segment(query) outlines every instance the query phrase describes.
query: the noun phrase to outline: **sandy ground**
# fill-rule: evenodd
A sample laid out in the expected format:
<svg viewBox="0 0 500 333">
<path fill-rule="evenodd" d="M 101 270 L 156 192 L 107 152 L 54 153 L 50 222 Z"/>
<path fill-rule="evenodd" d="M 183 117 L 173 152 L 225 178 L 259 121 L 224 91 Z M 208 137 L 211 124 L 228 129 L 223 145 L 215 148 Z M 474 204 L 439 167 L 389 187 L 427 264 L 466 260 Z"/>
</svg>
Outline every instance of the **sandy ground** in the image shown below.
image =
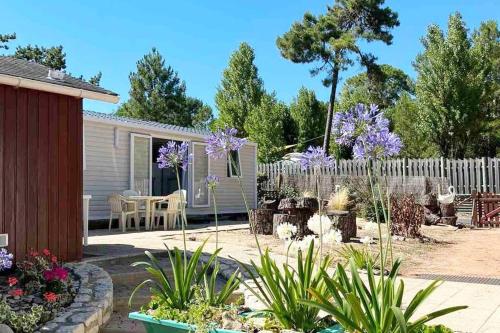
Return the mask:
<svg viewBox="0 0 500 333">
<path fill-rule="evenodd" d="M 459 229 L 447 226 L 423 226 L 422 231 L 425 241 L 409 239 L 403 240 L 393 240 L 394 256 L 398 256 L 403 258 L 402 274 L 408 276 L 423 274 L 462 275 L 500 278 L 500 228 L 494 229 Z M 249 235 L 248 230 L 220 231 L 219 236 L 220 247 L 224 248 L 224 244 L 238 244 L 242 247 L 254 247 L 255 241 L 252 235 Z M 262 247 L 267 247 L 273 252 L 285 254 L 286 250 L 283 242 L 271 236 L 258 235 Z M 362 220 L 358 220 L 358 238 L 368 235 L 376 238 L 377 233 L 373 225 L 367 224 Z M 209 237 L 208 243 L 216 242 L 213 234 L 191 232 L 188 237 L 192 240 L 203 240 Z M 341 259 L 337 252 L 341 247 L 340 245 L 327 246 L 327 250 L 334 256 L 336 261 Z M 348 243 L 358 247 L 365 246 L 355 239 Z M 377 249 L 377 244 L 368 246 L 374 253 Z M 181 235 L 173 235 L 172 238 L 180 240 Z"/>
</svg>

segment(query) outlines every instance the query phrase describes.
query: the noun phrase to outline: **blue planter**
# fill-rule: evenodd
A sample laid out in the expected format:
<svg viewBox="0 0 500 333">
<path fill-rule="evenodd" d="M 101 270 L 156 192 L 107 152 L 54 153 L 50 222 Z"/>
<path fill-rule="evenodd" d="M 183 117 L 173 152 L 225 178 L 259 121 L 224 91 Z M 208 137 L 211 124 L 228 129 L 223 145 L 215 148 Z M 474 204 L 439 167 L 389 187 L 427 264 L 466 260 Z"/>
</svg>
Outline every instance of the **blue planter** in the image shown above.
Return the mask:
<svg viewBox="0 0 500 333">
<path fill-rule="evenodd" d="M 171 320 L 156 320 L 151 316 L 141 313 L 137 312 L 129 313 L 129 318 L 136 320 L 141 321 L 145 327 L 147 333 L 179 333 L 194 332 L 196 328 L 194 325 L 190 325 L 185 323 Z M 325 329 L 317 333 L 343 333 L 344 331 L 339 325 L 335 325 L 335 326 Z M 237 331 L 224 329 L 216 329 L 211 333 L 242 333 L 241 331 Z"/>
</svg>

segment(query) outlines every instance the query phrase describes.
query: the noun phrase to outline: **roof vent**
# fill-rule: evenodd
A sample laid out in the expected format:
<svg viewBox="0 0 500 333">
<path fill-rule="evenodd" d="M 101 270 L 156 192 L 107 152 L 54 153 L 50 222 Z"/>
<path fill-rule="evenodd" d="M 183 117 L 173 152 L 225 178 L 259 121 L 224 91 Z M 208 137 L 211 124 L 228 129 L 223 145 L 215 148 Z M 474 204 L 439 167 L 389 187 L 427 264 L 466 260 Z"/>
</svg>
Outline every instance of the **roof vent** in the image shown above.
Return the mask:
<svg viewBox="0 0 500 333">
<path fill-rule="evenodd" d="M 47 78 L 48 77 L 50 79 L 59 80 L 63 80 L 65 75 L 66 74 L 62 71 L 57 70 L 53 69 L 49 69 Z"/>
</svg>

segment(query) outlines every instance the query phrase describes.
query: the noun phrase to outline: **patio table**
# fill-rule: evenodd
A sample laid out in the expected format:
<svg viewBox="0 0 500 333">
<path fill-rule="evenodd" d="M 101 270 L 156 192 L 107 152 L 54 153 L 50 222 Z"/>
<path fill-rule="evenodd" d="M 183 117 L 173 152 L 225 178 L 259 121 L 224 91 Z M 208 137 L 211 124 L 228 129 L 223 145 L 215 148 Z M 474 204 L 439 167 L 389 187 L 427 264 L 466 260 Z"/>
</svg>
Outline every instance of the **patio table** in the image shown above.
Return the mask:
<svg viewBox="0 0 500 333">
<path fill-rule="evenodd" d="M 164 200 L 166 196 L 149 196 L 139 195 L 135 195 L 133 196 L 128 196 L 127 199 L 135 201 L 137 201 L 139 206 L 141 202 L 144 202 L 145 206 L 145 229 L 148 230 L 152 229 L 151 222 L 151 208 L 153 203 L 154 205 L 154 202 Z"/>
</svg>

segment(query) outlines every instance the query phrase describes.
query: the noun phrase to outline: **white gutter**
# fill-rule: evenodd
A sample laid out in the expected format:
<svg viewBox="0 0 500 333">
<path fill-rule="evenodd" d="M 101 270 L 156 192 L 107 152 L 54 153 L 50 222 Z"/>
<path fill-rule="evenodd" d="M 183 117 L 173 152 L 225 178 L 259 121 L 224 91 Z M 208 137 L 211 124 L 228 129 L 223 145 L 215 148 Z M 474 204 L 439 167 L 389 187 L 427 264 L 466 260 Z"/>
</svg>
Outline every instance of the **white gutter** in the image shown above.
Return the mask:
<svg viewBox="0 0 500 333">
<path fill-rule="evenodd" d="M 34 80 L 23 78 L 2 74 L 0 74 L 0 84 L 3 84 L 18 87 L 37 90 L 64 95 L 72 96 L 80 98 L 84 98 L 101 101 L 118 104 L 119 96 L 100 93 L 92 91 L 65 86 Z"/>
</svg>

